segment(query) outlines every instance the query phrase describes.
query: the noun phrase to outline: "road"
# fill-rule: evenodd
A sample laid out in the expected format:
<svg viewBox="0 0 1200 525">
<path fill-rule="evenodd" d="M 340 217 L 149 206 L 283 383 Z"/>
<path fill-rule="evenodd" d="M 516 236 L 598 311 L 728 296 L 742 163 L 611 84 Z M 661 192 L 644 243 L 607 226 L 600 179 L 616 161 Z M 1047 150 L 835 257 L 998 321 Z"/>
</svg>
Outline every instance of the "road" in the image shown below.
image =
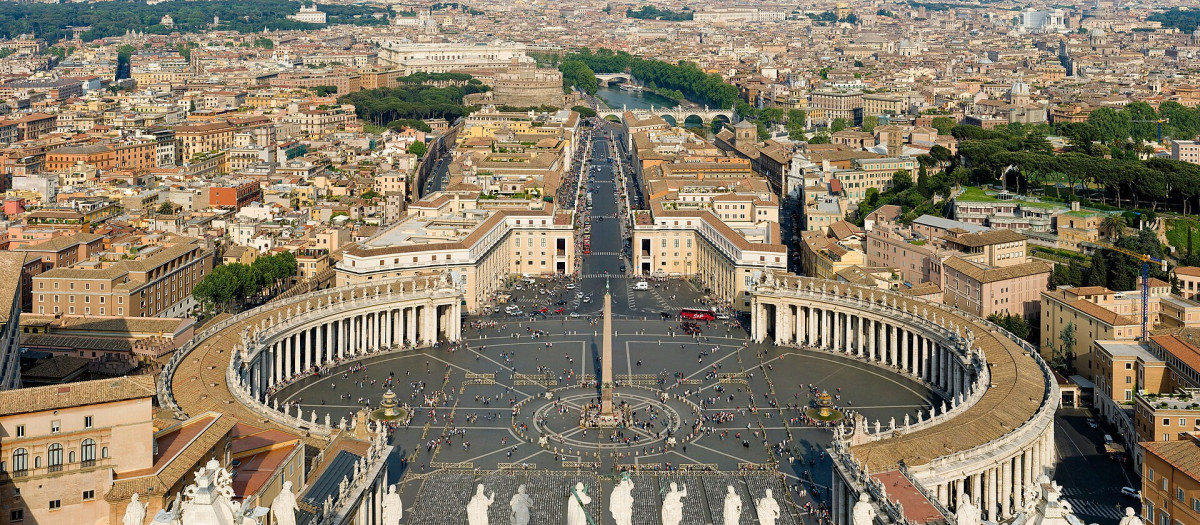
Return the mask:
<svg viewBox="0 0 1200 525">
<path fill-rule="evenodd" d="M 1136 500 L 1121 495 L 1120 490 L 1125 485 L 1140 489 L 1140 481 L 1125 469 L 1121 463 L 1107 457 L 1104 451 L 1103 435 L 1107 432 L 1117 433 L 1103 428 L 1092 429 L 1086 422 L 1092 415 L 1088 410 L 1079 408 L 1065 408 L 1058 411 L 1055 423 L 1055 443 L 1059 461 L 1055 474 L 1055 481 L 1063 485 L 1063 499 L 1071 503 L 1077 515 L 1089 523 L 1113 524 L 1119 521 L 1126 506 L 1138 510 L 1140 506 Z"/>
</svg>

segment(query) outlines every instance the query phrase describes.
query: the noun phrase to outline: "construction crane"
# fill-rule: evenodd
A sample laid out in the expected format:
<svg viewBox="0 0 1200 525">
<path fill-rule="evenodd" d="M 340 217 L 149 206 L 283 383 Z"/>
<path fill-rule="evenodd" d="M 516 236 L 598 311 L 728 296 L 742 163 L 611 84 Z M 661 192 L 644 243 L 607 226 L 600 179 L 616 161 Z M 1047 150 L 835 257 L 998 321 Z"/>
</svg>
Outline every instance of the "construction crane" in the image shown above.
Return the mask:
<svg viewBox="0 0 1200 525">
<path fill-rule="evenodd" d="M 1149 267 L 1150 262 L 1160 263 L 1162 271 L 1167 272 L 1167 263 L 1165 260 L 1119 247 L 1112 244 L 1098 241 L 1085 243 L 1096 247 L 1110 250 L 1130 256 L 1141 262 L 1141 340 L 1145 342 L 1148 338 L 1148 331 Z"/>
<path fill-rule="evenodd" d="M 1170 122 L 1169 118 L 1161 118 L 1163 119 L 1143 120 L 1131 120 L 1130 123 L 1157 123 L 1157 132 L 1158 142 L 1161 143 L 1162 141 L 1162 124 Z"/>
</svg>

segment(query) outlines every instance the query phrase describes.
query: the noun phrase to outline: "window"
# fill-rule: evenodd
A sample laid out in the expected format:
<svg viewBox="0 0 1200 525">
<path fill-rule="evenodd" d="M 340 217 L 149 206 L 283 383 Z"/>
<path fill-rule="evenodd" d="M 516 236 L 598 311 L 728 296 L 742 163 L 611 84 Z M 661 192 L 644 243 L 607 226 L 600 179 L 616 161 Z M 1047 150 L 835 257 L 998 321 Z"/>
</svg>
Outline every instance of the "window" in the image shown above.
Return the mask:
<svg viewBox="0 0 1200 525">
<path fill-rule="evenodd" d="M 1182 501 L 1180 502 L 1185 501 L 1185 494 L 1183 489 L 1178 487 L 1177 486 L 1176 492 L 1176 496 L 1177 500 Z"/>
<path fill-rule="evenodd" d="M 84 419 L 84 428 L 89 428 L 89 429 L 93 427 L 93 416 L 85 416 Z"/>
<path fill-rule="evenodd" d="M 51 433 L 56 433 L 60 432 L 60 421 L 51 421 Z"/>
<path fill-rule="evenodd" d="M 28 469 L 28 451 L 24 448 L 18 448 L 13 451 L 12 462 L 13 472 L 20 472 Z"/>
<path fill-rule="evenodd" d="M 14 509 L 10 511 L 10 522 L 19 522 L 23 521 L 24 517 L 24 509 Z"/>
<path fill-rule="evenodd" d="M 17 425 L 16 430 L 16 437 L 20 438 L 25 436 L 25 425 Z"/>
<path fill-rule="evenodd" d="M 57 466 L 60 470 L 63 462 L 63 448 L 61 444 L 57 443 L 53 443 L 48 447 L 47 454 L 48 466 L 53 472 Z"/>
<path fill-rule="evenodd" d="M 94 500 L 95 498 L 94 490 L 87 490 L 82 492 L 82 498 L 85 502 L 86 501 Z"/>
<path fill-rule="evenodd" d="M 50 500 L 49 503 L 49 510 L 54 511 L 52 510 L 57 510 L 61 508 L 61 500 Z"/>
</svg>

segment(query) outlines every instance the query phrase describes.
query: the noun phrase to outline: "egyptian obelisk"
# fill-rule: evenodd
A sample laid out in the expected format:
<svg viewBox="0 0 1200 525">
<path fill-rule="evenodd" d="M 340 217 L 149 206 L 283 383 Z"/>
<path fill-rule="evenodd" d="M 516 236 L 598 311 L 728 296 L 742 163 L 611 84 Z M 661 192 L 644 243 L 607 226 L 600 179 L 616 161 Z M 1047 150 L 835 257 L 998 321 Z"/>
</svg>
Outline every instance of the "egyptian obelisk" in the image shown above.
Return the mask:
<svg viewBox="0 0 1200 525">
<path fill-rule="evenodd" d="M 612 318 L 611 295 L 608 282 L 606 278 L 606 291 L 604 296 L 602 352 L 601 357 L 601 405 L 600 420 L 609 421 L 613 419 L 613 406 L 612 337 L 613 333 L 612 324 Z"/>
</svg>

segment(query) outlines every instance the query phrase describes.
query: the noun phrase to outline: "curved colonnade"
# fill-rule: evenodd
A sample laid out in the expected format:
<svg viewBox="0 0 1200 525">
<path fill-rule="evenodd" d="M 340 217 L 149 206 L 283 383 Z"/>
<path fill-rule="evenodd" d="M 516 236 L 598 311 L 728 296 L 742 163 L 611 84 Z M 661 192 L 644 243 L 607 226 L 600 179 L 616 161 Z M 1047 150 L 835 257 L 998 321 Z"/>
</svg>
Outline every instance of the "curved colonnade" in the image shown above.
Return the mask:
<svg viewBox="0 0 1200 525">
<path fill-rule="evenodd" d="M 343 286 L 283 299 L 212 323 L 175 353 L 159 375 L 159 399 L 161 407 L 173 409 L 182 416 L 214 411 L 255 425 L 265 425 L 293 434 L 300 432 L 306 444 L 321 450 L 338 437 L 338 427 L 326 418 L 318 423 L 315 411 L 306 419 L 278 411 L 278 405 L 268 406 L 273 391 L 322 367 L 381 352 L 429 345 L 442 340 L 456 341 L 461 335 L 462 291 L 445 275 L 430 277 L 411 277 Z M 376 442 L 360 478 L 352 479 L 331 507 L 321 510 L 321 523 L 379 523 L 378 501 L 382 498 L 386 479 L 386 454 L 376 453 L 387 448 L 384 442 Z M 362 437 L 370 434 L 359 431 L 351 433 Z M 376 441 L 382 433 L 368 439 Z"/>
<path fill-rule="evenodd" d="M 820 348 L 907 375 L 942 393 L 948 401 L 901 422 L 857 421 L 852 436 L 840 435 L 832 451 L 837 466 L 833 491 L 833 523 L 851 523 L 850 511 L 862 491 L 870 492 L 884 513 L 902 523 L 904 510 L 893 504 L 875 475 L 895 471 L 908 478 L 943 516 L 957 511 L 958 501 L 971 501 L 991 522 L 1010 518 L 1031 503 L 1038 476 L 1051 473 L 1054 465 L 1053 417 L 1058 395 L 1056 382 L 1040 356 L 1027 344 L 982 319 L 945 307 L 879 289 L 779 273 L 767 274 L 754 284 L 751 308 L 753 340 L 772 340 L 777 344 Z"/>
</svg>

